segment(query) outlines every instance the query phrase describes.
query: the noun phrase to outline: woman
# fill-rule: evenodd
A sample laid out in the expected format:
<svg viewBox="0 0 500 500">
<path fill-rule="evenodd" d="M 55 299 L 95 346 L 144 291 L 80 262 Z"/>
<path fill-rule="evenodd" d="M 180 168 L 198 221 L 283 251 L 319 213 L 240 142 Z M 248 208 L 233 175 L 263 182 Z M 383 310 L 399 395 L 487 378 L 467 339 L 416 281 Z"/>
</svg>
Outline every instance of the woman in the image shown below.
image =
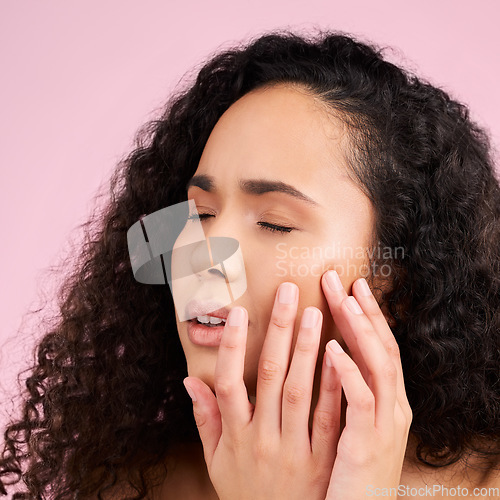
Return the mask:
<svg viewBox="0 0 500 500">
<path fill-rule="evenodd" d="M 431 485 L 472 489 L 499 486 L 500 388 L 498 384 L 500 311 L 500 192 L 486 134 L 469 119 L 467 109 L 443 92 L 384 60 L 379 50 L 342 34 L 324 34 L 311 40 L 288 33 L 274 33 L 258 38 L 247 46 L 218 54 L 203 66 L 193 86 L 171 100 L 162 117 L 145 128 L 135 151 L 122 163 L 113 180 L 113 197 L 107 210 L 91 229 L 75 270 L 62 287 L 60 319 L 37 346 L 38 362 L 29 377 L 23 415 L 8 426 L 0 476 L 6 486 L 10 477 L 23 474 L 26 493 L 12 498 L 304 498 L 360 498 L 384 494 L 380 488 L 400 485 L 415 488 Z M 207 314 L 185 320 L 174 306 L 177 291 L 134 282 L 126 233 L 140 218 L 190 199 L 207 237 L 233 237 L 239 244 L 244 266 L 232 271 L 245 274 L 246 290 L 217 314 L 227 317 L 226 327 L 197 326 Z M 193 402 L 203 448 L 183 380 Z M 348 399 L 340 404 L 340 386 Z M 215 278 L 233 279 L 223 271 Z"/>
</svg>

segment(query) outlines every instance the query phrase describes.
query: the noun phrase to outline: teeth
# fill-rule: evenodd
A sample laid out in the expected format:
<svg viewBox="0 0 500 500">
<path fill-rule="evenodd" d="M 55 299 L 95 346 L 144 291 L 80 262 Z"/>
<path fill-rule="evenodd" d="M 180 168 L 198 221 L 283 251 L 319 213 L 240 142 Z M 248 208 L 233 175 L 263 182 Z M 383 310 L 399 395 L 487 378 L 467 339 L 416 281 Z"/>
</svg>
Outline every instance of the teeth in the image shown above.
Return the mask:
<svg viewBox="0 0 500 500">
<path fill-rule="evenodd" d="M 219 324 L 223 322 L 224 320 L 220 318 L 210 317 L 210 323 L 213 324 Z"/>
<path fill-rule="evenodd" d="M 198 322 L 206 324 L 216 324 L 225 323 L 225 320 L 206 315 L 202 315 L 204 316 L 197 316 L 197 318 Z"/>
</svg>

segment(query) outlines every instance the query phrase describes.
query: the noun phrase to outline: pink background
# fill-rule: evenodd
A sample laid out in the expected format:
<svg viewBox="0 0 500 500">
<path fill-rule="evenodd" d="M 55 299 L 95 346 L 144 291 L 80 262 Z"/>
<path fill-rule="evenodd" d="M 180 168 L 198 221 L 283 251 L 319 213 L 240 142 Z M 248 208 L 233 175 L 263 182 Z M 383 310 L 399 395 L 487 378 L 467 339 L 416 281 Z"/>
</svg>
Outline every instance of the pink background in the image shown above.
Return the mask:
<svg viewBox="0 0 500 500">
<path fill-rule="evenodd" d="M 3 1 L 0 7 L 0 60 L 1 64 L 0 151 L 0 211 L 2 224 L 1 251 L 2 268 L 0 307 L 0 398 L 3 402 L 0 417 L 16 405 L 6 397 L 16 391 L 15 375 L 31 361 L 32 331 L 25 312 L 40 303 L 43 291 L 51 298 L 48 268 L 68 252 L 70 239 L 80 238 L 76 226 L 87 219 L 97 187 L 106 181 L 116 162 L 130 149 L 134 133 L 167 98 L 182 76 L 218 49 L 272 28 L 287 27 L 306 30 L 314 26 L 343 30 L 396 49 L 391 58 L 431 80 L 471 107 L 473 118 L 489 129 L 496 149 L 500 147 L 499 46 L 499 9 L 495 0 L 470 2 L 451 0 L 420 0 L 416 2 L 360 0 L 337 2 L 330 0 L 236 0 L 185 1 L 77 0 Z"/>
</svg>

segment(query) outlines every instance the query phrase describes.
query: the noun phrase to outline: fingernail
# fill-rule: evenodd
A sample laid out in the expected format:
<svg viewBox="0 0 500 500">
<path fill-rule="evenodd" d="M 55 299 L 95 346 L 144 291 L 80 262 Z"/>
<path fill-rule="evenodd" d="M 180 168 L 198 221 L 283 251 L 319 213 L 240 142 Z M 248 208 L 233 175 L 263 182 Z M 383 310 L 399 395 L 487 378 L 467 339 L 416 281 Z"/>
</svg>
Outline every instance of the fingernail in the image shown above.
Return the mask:
<svg viewBox="0 0 500 500">
<path fill-rule="evenodd" d="M 296 288 L 293 284 L 289 283 L 284 283 L 280 285 L 278 295 L 278 299 L 279 303 L 284 304 L 290 304 L 294 303 L 295 299 L 295 288 Z"/>
<path fill-rule="evenodd" d="M 243 325 L 245 317 L 245 313 L 244 313 L 243 309 L 239 308 L 240 307 L 236 307 L 232 309 L 231 309 L 228 316 L 227 322 L 229 326 L 233 326 L 238 327 Z"/>
<path fill-rule="evenodd" d="M 326 273 L 326 280 L 329 287 L 332 291 L 338 291 L 344 288 L 339 277 L 338 273 L 334 270 L 331 270 Z"/>
<path fill-rule="evenodd" d="M 337 354 L 341 354 L 345 352 L 344 351 L 340 345 L 336 340 L 331 340 L 327 345 L 328 348 L 332 351 Z"/>
<path fill-rule="evenodd" d="M 369 296 L 371 293 L 370 287 L 364 278 L 362 278 L 358 280 L 359 282 L 359 290 L 361 295 L 364 296 Z"/>
<path fill-rule="evenodd" d="M 353 313 L 357 315 L 363 314 L 363 311 L 356 300 L 353 296 L 349 296 L 346 300 L 346 304 L 349 310 Z"/>
<path fill-rule="evenodd" d="M 183 382 L 186 390 L 193 402 L 196 402 L 197 400 L 196 396 L 191 386 L 184 380 Z"/>
<path fill-rule="evenodd" d="M 312 328 L 316 326 L 319 318 L 318 311 L 314 308 L 306 308 L 303 313 L 301 324 L 303 328 Z"/>
</svg>

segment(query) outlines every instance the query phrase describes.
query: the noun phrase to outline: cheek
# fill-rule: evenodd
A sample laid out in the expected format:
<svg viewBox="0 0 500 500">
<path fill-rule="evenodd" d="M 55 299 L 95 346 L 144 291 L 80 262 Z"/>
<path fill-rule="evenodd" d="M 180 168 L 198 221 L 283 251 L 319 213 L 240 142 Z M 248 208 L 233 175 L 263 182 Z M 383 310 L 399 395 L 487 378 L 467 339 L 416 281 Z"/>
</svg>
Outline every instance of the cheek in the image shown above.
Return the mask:
<svg viewBox="0 0 500 500">
<path fill-rule="evenodd" d="M 353 282 L 360 277 L 366 277 L 369 273 L 368 261 L 366 256 L 367 246 L 363 246 L 360 240 L 351 246 L 344 244 L 329 245 L 325 244 L 313 246 L 307 245 L 289 245 L 281 243 L 276 246 L 276 253 L 274 257 L 266 267 L 267 276 L 273 276 L 277 283 L 288 281 L 295 283 L 299 288 L 299 301 L 294 339 L 297 337 L 303 310 L 309 306 L 314 306 L 320 309 L 323 315 L 322 338 L 322 346 L 326 345 L 327 341 L 333 338 L 340 339 L 340 335 L 331 315 L 328 303 L 322 289 L 321 282 L 322 275 L 329 269 L 334 269 L 338 272 L 347 294 L 351 295 Z M 266 275 L 261 278 L 266 282 Z"/>
<path fill-rule="evenodd" d="M 330 312 L 329 307 L 321 286 L 321 276 L 328 269 L 336 269 L 339 273 L 346 292 L 350 294 L 353 281 L 363 275 L 365 260 L 362 254 L 340 247 L 316 246 L 292 246 L 278 243 L 274 247 L 263 252 L 244 250 L 244 256 L 247 286 L 245 293 L 234 303 L 247 308 L 250 321 L 247 342 L 244 379 L 250 394 L 255 394 L 259 360 L 271 316 L 277 289 L 282 282 L 289 281 L 295 283 L 299 288 L 299 302 L 294 332 L 293 350 L 298 332 L 303 310 L 309 306 L 319 307 L 323 315 L 322 338 L 318 355 L 318 366 L 321 364 L 326 343 L 332 338 L 341 339 Z M 217 355 L 217 349 L 201 349 L 191 345 L 187 337 L 187 328 L 185 323 L 178 323 L 181 340 L 187 360 L 189 375 L 200 377 L 213 389 L 213 379 Z"/>
</svg>

